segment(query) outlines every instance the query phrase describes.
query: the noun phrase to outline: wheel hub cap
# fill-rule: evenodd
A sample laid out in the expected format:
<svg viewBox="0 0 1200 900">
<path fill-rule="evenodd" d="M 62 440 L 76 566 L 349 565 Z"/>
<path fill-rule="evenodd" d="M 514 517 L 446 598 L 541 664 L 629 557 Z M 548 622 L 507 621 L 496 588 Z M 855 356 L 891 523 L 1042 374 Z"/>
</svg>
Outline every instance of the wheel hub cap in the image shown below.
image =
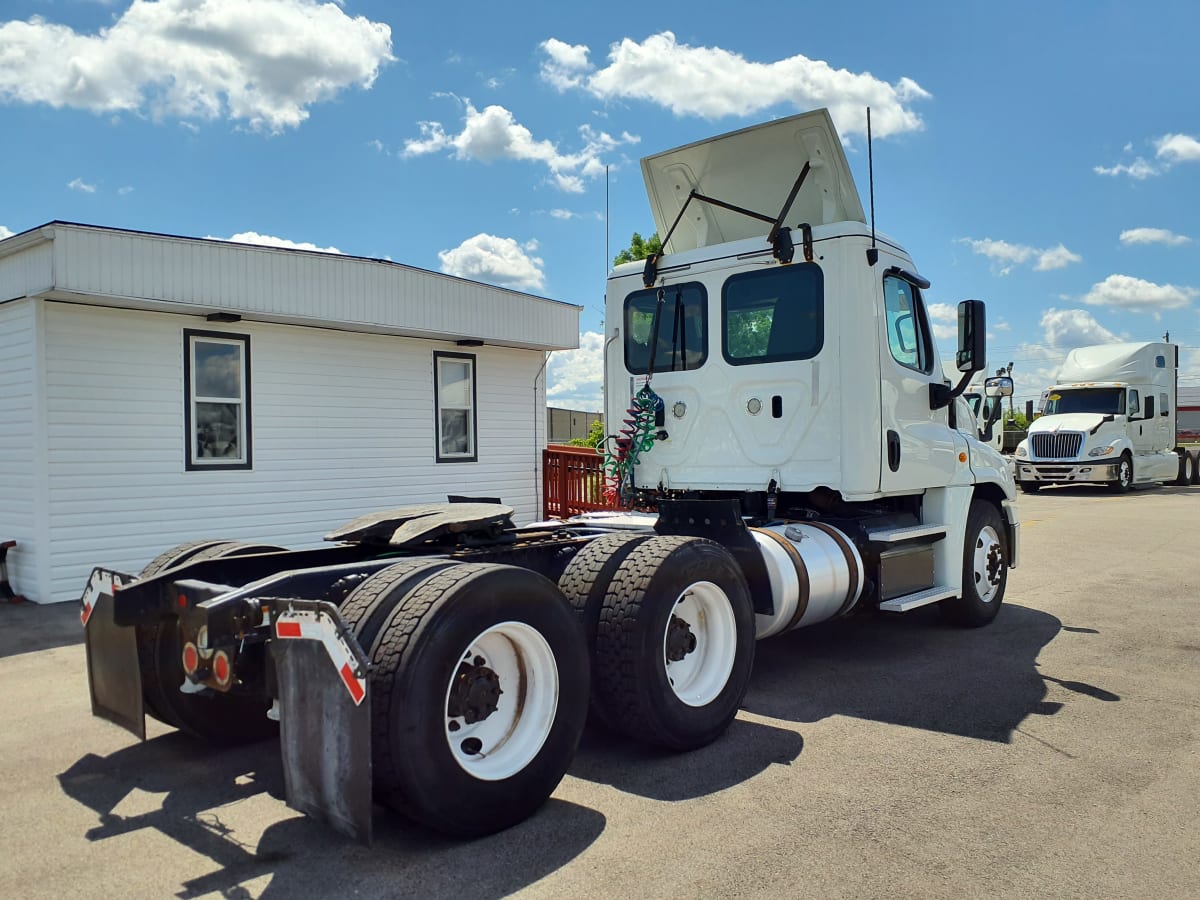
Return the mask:
<svg viewBox="0 0 1200 900">
<path fill-rule="evenodd" d="M 666 657 L 669 662 L 677 662 L 683 660 L 687 654 L 694 652 L 697 646 L 697 640 L 688 623 L 677 615 L 672 615 L 668 628 L 666 640 Z"/>
<path fill-rule="evenodd" d="M 470 664 L 463 662 L 460 666 L 450 694 L 447 706 L 447 715 L 452 718 L 462 718 L 468 724 L 474 724 L 488 718 L 498 707 L 500 697 L 502 693 L 499 677 L 493 670 L 487 667 L 483 657 L 477 655 Z"/>
</svg>

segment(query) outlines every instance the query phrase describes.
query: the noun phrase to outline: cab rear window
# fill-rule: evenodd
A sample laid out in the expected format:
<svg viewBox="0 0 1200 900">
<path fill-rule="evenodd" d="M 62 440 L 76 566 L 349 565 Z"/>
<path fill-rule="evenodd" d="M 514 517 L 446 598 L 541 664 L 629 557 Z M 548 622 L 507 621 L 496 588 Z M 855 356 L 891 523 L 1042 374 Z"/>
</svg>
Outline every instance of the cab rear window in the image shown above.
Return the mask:
<svg viewBox="0 0 1200 900">
<path fill-rule="evenodd" d="M 726 281 L 722 291 L 722 350 L 725 360 L 732 365 L 742 365 L 808 359 L 817 356 L 823 345 L 823 272 L 817 264 L 811 263 L 776 267 L 734 275 Z"/>
<path fill-rule="evenodd" d="M 624 306 L 624 352 L 626 369 L 632 374 L 647 374 L 652 356 L 654 372 L 693 370 L 703 365 L 707 358 L 708 333 L 707 312 L 707 293 L 700 283 L 686 283 L 634 292 L 626 298 Z M 653 332 L 656 309 L 659 319 L 656 337 Z"/>
</svg>

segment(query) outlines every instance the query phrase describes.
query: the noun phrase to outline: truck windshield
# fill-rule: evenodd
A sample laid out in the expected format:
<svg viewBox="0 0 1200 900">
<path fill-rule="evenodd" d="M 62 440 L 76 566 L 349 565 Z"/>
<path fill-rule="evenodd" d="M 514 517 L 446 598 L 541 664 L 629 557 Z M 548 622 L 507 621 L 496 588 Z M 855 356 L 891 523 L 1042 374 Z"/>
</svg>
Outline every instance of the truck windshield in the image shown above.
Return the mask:
<svg viewBox="0 0 1200 900">
<path fill-rule="evenodd" d="M 1092 413 L 1120 415 L 1125 413 L 1125 391 L 1121 388 L 1089 388 L 1081 389 L 1052 391 L 1047 398 L 1044 415 L 1071 413 Z"/>
</svg>

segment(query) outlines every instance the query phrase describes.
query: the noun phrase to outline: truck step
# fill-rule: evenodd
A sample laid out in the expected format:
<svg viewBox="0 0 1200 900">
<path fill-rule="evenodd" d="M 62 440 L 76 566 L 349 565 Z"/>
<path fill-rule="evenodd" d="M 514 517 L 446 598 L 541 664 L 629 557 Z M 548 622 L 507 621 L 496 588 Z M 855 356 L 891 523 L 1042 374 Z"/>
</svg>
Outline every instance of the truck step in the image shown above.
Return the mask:
<svg viewBox="0 0 1200 900">
<path fill-rule="evenodd" d="M 880 604 L 879 608 L 884 611 L 899 612 L 905 612 L 946 599 L 957 596 L 959 591 L 953 588 L 939 587 L 933 587 L 922 591 L 890 599 Z"/>
<path fill-rule="evenodd" d="M 867 533 L 868 539 L 873 542 L 884 543 L 894 543 L 921 538 L 931 542 L 944 538 L 947 532 L 947 526 L 940 524 L 919 524 L 914 525 L 872 530 Z"/>
</svg>

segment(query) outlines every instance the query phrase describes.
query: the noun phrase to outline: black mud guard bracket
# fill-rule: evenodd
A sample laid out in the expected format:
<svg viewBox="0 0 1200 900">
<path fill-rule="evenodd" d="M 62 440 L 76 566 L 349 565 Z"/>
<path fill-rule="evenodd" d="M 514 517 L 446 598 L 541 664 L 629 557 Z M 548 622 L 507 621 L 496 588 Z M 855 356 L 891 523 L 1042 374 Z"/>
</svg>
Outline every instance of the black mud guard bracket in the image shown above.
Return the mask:
<svg viewBox="0 0 1200 900">
<path fill-rule="evenodd" d="M 133 576 L 96 567 L 80 600 L 80 616 L 85 632 L 85 649 L 92 713 L 127 730 L 141 740 L 145 740 L 145 708 L 135 628 L 115 624 L 114 594 L 122 587 L 134 581 Z"/>
<path fill-rule="evenodd" d="M 322 601 L 276 600 L 272 626 L 271 650 L 277 678 L 281 752 L 288 805 L 367 845 L 372 841 L 372 779 L 371 716 L 368 674 L 369 664 L 365 654 L 333 605 Z"/>
<path fill-rule="evenodd" d="M 658 518 L 654 527 L 658 534 L 704 537 L 721 544 L 729 550 L 742 570 L 747 582 L 756 614 L 770 615 L 774 613 L 773 596 L 765 563 L 757 543 L 743 520 L 740 502 L 736 499 L 658 499 Z"/>
</svg>

